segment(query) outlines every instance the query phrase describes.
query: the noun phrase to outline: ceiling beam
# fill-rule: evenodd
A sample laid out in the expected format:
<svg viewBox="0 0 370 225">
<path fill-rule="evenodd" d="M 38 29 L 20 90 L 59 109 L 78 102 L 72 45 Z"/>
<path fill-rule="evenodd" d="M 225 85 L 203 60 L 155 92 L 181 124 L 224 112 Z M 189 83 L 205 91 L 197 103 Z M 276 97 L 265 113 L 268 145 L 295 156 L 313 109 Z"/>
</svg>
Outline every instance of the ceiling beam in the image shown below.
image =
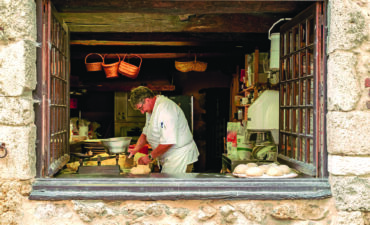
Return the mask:
<svg viewBox="0 0 370 225">
<path fill-rule="evenodd" d="M 71 40 L 69 45 L 100 45 L 104 46 L 104 45 L 125 46 L 203 46 L 206 44 L 203 42 L 175 42 L 165 41 L 167 42 L 159 41 L 117 41 L 97 40 Z"/>
<path fill-rule="evenodd" d="M 189 54 L 192 58 L 195 55 L 200 58 L 214 58 L 221 57 L 225 58 L 235 56 L 231 53 L 196 53 L 192 52 L 194 53 L 132 53 L 128 54 L 126 53 L 106 54 L 102 53 L 102 55 L 104 55 L 106 59 L 113 59 L 117 58 L 117 54 L 121 59 L 126 55 L 127 59 L 133 57 L 130 55 L 139 55 L 141 58 L 146 59 L 174 59 L 185 58 L 189 57 Z M 70 57 L 73 59 L 78 59 L 85 58 L 87 54 L 81 54 L 75 53 Z M 88 58 L 95 59 L 99 57 L 95 55 L 92 55 Z"/>
<path fill-rule="evenodd" d="M 143 0 L 91 0 L 80 0 L 76 1 L 70 0 L 52 0 L 55 7 L 59 12 L 121 12 L 144 13 L 162 13 L 175 15 L 188 14 L 213 14 L 217 13 L 221 14 L 236 13 L 253 13 L 257 12 L 262 13 L 288 13 L 292 12 L 296 13 L 302 10 L 310 4 L 310 0 L 306 1 L 298 0 L 271 0 L 267 1 L 259 0 L 180 0 L 157 0 L 153 1 Z"/>
<path fill-rule="evenodd" d="M 269 29 L 280 17 L 276 15 L 268 14 L 258 14 L 253 15 L 245 14 L 234 14 L 189 16 L 186 21 L 182 21 L 179 16 L 166 14 L 153 14 L 131 13 L 60 13 L 59 15 L 68 26 L 71 32 L 89 32 L 94 33 L 98 32 L 131 33 L 140 33 L 145 32 L 149 33 L 158 32 L 183 32 L 200 33 L 204 32 L 219 33 L 267 33 Z"/>
</svg>

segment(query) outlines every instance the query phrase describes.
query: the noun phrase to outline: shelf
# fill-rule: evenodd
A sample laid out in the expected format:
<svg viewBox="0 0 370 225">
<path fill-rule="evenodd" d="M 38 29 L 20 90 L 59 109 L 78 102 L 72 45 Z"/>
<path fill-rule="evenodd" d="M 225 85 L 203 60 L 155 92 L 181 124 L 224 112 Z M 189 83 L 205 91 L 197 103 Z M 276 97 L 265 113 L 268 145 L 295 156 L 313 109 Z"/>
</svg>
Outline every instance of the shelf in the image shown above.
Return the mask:
<svg viewBox="0 0 370 225">
<path fill-rule="evenodd" d="M 254 86 L 251 86 L 249 87 L 242 91 L 246 92 L 249 92 L 254 91 L 255 86 L 254 88 Z"/>
</svg>

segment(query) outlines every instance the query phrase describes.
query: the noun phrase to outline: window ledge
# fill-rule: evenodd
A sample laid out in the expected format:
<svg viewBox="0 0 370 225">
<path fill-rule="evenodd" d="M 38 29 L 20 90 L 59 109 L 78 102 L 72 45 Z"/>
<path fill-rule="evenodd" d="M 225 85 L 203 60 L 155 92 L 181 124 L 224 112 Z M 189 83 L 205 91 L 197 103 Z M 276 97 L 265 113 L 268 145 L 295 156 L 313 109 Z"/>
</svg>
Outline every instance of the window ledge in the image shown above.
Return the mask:
<svg viewBox="0 0 370 225">
<path fill-rule="evenodd" d="M 314 199 L 331 197 L 331 193 L 330 186 L 326 178 L 263 179 L 242 179 L 226 177 L 220 178 L 112 178 L 103 178 L 40 178 L 35 180 L 32 191 L 29 198 L 31 200 L 177 200 L 181 199 L 186 200 L 216 199 L 239 200 L 271 200 L 294 199 Z"/>
</svg>

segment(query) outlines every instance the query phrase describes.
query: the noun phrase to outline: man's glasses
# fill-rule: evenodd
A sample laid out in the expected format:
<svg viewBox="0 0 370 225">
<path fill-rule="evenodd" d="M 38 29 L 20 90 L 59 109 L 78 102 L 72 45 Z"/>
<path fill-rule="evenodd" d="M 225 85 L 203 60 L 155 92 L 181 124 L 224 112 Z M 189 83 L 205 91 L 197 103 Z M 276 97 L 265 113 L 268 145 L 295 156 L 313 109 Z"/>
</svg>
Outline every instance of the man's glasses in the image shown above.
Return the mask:
<svg viewBox="0 0 370 225">
<path fill-rule="evenodd" d="M 140 111 L 144 110 L 143 109 L 143 107 L 145 103 L 146 102 L 142 103 L 140 107 L 136 108 Z"/>
</svg>

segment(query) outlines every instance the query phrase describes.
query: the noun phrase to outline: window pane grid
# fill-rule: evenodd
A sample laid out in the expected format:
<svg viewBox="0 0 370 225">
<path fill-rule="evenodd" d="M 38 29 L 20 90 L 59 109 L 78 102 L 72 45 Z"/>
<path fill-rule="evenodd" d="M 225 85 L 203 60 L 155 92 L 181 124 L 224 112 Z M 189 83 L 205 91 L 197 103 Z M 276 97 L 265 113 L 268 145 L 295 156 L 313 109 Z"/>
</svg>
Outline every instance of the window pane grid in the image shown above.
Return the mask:
<svg viewBox="0 0 370 225">
<path fill-rule="evenodd" d="M 307 163 L 314 163 L 313 142 L 313 121 L 314 117 L 313 112 L 313 83 L 314 79 L 313 72 L 314 64 L 313 55 L 314 43 L 309 35 L 313 32 L 312 27 L 312 20 L 305 20 L 283 34 L 281 61 L 282 63 L 281 67 L 280 86 L 280 109 L 281 117 L 280 144 L 280 153 L 293 159 Z"/>
<path fill-rule="evenodd" d="M 68 113 L 69 107 L 67 107 L 67 101 L 68 97 L 67 93 L 68 83 L 67 78 L 66 57 L 65 53 L 66 49 L 66 33 L 56 18 L 52 15 L 51 36 L 50 75 L 50 146 L 49 165 L 57 160 L 62 156 L 67 153 L 68 135 L 69 128 L 67 128 L 68 122 Z"/>
</svg>

